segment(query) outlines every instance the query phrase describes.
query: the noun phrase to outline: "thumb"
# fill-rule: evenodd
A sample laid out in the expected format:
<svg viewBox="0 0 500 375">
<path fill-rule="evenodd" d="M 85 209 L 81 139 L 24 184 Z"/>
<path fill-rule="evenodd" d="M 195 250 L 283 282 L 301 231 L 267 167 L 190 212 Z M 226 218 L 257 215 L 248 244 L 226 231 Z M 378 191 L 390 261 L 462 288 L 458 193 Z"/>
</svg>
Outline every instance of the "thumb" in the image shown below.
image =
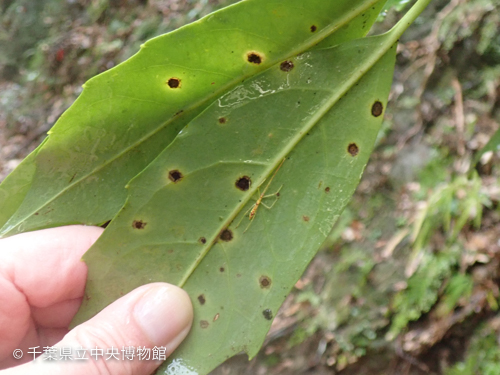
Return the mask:
<svg viewBox="0 0 500 375">
<path fill-rule="evenodd" d="M 193 315 L 192 306 L 188 295 L 181 289 L 175 286 L 163 283 L 155 283 L 140 287 L 113 303 L 93 318 L 70 331 L 50 352 L 46 349 L 44 354 L 34 361 L 5 371 L 2 375 L 19 375 L 23 374 L 56 375 L 68 374 L 77 375 L 133 375 L 149 375 L 170 355 L 186 336 L 191 326 Z M 63 352 L 71 353 L 71 357 L 64 358 Z M 87 359 L 76 359 L 83 353 Z M 45 348 L 38 348 L 39 353 Z"/>
</svg>

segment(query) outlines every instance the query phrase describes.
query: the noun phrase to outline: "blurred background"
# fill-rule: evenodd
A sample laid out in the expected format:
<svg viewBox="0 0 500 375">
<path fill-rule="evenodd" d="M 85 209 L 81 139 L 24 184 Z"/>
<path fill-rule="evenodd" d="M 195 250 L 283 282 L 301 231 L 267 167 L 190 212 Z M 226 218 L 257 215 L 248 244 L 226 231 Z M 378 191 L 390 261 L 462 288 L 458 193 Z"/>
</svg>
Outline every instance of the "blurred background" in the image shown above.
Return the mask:
<svg viewBox="0 0 500 375">
<path fill-rule="evenodd" d="M 279 374 L 496 375 L 500 374 L 500 269 L 499 155 L 500 136 L 496 135 L 500 122 L 500 0 L 435 0 L 401 40 L 391 98 L 377 146 L 355 195 L 328 239 L 277 315 L 265 344 L 257 358 L 248 363 L 245 355 L 235 357 L 215 370 L 213 374 Z M 40 143 L 49 129 L 80 93 L 82 84 L 91 77 L 113 67 L 137 52 L 144 41 L 198 19 L 212 11 L 236 1 L 222 0 L 0 0 L 0 181 L 16 167 L 22 159 Z M 381 33 L 396 22 L 408 1 L 392 0 L 372 32 Z"/>
</svg>

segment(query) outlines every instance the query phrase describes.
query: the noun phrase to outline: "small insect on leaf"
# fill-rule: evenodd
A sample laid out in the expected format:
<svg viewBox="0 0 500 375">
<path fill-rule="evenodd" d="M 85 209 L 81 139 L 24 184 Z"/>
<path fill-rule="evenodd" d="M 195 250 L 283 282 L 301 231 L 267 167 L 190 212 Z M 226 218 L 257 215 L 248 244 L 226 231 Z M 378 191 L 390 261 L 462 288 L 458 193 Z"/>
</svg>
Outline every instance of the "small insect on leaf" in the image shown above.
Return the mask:
<svg viewBox="0 0 500 375">
<path fill-rule="evenodd" d="M 266 208 L 271 209 L 274 205 L 276 203 L 277 199 L 274 202 L 270 207 L 261 202 L 265 198 L 276 196 L 274 197 L 278 198 L 280 196 L 280 192 L 282 185 L 278 190 L 278 191 L 274 193 L 269 195 L 265 195 L 265 194 L 277 173 L 283 164 L 286 159 L 285 157 L 279 165 L 273 174 L 263 191 L 259 196 L 256 202 L 243 216 L 236 227 L 239 227 L 241 221 L 248 213 L 248 217 L 250 222 L 246 229 L 245 228 L 244 234 L 248 230 L 256 214 L 258 208 L 260 204 L 264 205 Z"/>
</svg>

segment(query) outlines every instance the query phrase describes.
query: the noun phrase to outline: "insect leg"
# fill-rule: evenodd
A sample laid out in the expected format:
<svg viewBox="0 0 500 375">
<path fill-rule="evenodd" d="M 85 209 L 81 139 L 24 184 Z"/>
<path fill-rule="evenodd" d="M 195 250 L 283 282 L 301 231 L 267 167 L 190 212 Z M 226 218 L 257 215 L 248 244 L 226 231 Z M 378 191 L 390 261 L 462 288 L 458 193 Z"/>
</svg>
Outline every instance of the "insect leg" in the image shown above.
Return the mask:
<svg viewBox="0 0 500 375">
<path fill-rule="evenodd" d="M 281 186 L 275 193 L 264 196 L 262 197 L 265 198 L 269 198 L 275 196 L 276 199 L 274 201 L 270 206 L 267 205 L 263 202 L 260 203 L 265 207 L 265 208 L 270 209 L 275 205 L 279 198 L 279 193 L 283 185 L 281 185 Z"/>
</svg>

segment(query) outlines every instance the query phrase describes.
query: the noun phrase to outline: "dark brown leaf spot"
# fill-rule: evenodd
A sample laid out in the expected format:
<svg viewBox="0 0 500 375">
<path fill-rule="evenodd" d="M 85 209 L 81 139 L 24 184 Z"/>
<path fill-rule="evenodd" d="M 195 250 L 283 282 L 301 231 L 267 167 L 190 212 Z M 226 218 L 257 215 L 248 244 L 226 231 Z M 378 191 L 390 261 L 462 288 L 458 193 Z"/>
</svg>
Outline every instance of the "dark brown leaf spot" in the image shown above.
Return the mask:
<svg viewBox="0 0 500 375">
<path fill-rule="evenodd" d="M 258 65 L 262 63 L 262 57 L 257 53 L 255 52 L 251 52 L 247 54 L 247 59 L 250 63 Z"/>
<path fill-rule="evenodd" d="M 383 105 L 380 101 L 376 101 L 372 106 L 371 112 L 374 117 L 379 117 L 383 112 Z"/>
<path fill-rule="evenodd" d="M 244 177 L 241 177 L 236 181 L 235 186 L 239 189 L 243 191 L 247 191 L 250 187 L 251 183 L 251 181 L 250 177 L 246 176 L 242 176 Z"/>
<path fill-rule="evenodd" d="M 326 187 L 325 190 L 326 193 L 329 193 L 330 191 L 330 187 Z"/>
<path fill-rule="evenodd" d="M 220 117 L 218 120 L 218 121 L 220 124 L 224 124 L 227 123 L 227 118 L 225 117 Z"/>
<path fill-rule="evenodd" d="M 291 71 L 294 67 L 294 65 L 292 61 L 288 61 L 288 60 L 281 63 L 280 68 L 281 70 L 287 72 Z"/>
<path fill-rule="evenodd" d="M 203 330 L 204 329 L 208 328 L 209 324 L 209 322 L 205 320 L 201 320 L 200 322 L 200 326 Z"/>
<path fill-rule="evenodd" d="M 37 212 L 33 215 L 38 216 L 40 214 Z"/>
<path fill-rule="evenodd" d="M 227 229 L 226 229 L 221 232 L 220 237 L 221 240 L 227 242 L 231 241 L 233 238 L 233 234 L 231 230 Z"/>
<path fill-rule="evenodd" d="M 305 216 L 304 214 L 303 219 L 306 223 L 307 222 L 310 220 L 309 216 Z"/>
<path fill-rule="evenodd" d="M 350 155 L 354 157 L 355 156 L 359 153 L 359 149 L 357 145 L 354 143 L 350 143 L 352 144 L 349 144 L 347 149 Z"/>
<path fill-rule="evenodd" d="M 141 221 L 143 220 L 134 220 L 132 224 L 132 227 L 135 229 L 144 229 L 147 224 L 148 223 Z"/>
<path fill-rule="evenodd" d="M 205 237 L 202 237 L 198 240 L 203 244 L 205 244 L 207 241 Z"/>
<path fill-rule="evenodd" d="M 204 295 L 202 294 L 197 297 L 197 298 L 200 304 L 203 305 L 205 304 L 206 300 Z"/>
<path fill-rule="evenodd" d="M 220 267 L 219 271 L 222 273 L 225 272 L 225 268 L 224 267 Z"/>
<path fill-rule="evenodd" d="M 182 179 L 183 177 L 182 173 L 178 170 L 172 170 L 170 171 L 169 172 L 169 178 L 172 182 L 176 183 Z"/>
<path fill-rule="evenodd" d="M 271 279 L 267 276 L 261 276 L 259 280 L 259 281 L 261 288 L 269 288 L 271 284 Z"/>
<path fill-rule="evenodd" d="M 312 25 L 310 28 L 311 32 L 313 32 L 313 33 L 317 31 L 317 26 L 316 25 Z"/>
<path fill-rule="evenodd" d="M 265 309 L 262 313 L 265 319 L 268 320 L 272 320 L 273 318 L 272 310 L 270 309 Z"/>
<path fill-rule="evenodd" d="M 167 82 L 168 86 L 173 89 L 178 88 L 180 87 L 181 83 L 180 79 L 179 78 L 171 77 Z"/>
</svg>

